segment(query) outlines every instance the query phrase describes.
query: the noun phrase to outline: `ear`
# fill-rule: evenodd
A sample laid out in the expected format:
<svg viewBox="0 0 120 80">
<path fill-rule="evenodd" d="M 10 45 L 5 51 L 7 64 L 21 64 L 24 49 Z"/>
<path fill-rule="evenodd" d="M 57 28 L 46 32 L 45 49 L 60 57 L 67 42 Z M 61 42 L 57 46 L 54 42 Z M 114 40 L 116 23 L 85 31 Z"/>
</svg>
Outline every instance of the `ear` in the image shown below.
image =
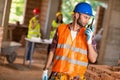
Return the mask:
<svg viewBox="0 0 120 80">
<path fill-rule="evenodd" d="M 75 13 L 76 20 L 77 19 L 78 19 L 80 15 L 78 14 L 80 13 Z"/>
</svg>

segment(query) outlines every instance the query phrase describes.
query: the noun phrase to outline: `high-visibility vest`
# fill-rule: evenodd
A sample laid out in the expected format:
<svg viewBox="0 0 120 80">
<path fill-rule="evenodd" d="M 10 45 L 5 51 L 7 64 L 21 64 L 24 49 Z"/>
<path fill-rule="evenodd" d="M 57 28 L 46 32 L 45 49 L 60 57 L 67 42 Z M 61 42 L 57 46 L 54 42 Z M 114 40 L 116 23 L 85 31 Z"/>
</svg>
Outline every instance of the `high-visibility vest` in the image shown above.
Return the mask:
<svg viewBox="0 0 120 80">
<path fill-rule="evenodd" d="M 27 38 L 38 37 L 40 37 L 41 36 L 40 31 L 40 25 L 35 17 L 34 17 L 30 20 L 28 28 L 28 33 Z M 34 29 L 32 29 L 32 21 L 33 21 L 35 25 L 36 25 Z"/>
<path fill-rule="evenodd" d="M 59 24 L 54 20 L 52 22 L 52 27 L 55 28 L 56 28 L 56 29 L 51 31 L 50 34 L 50 38 L 53 38 L 55 34 L 56 30 Z"/>
<path fill-rule="evenodd" d="M 53 72 L 62 72 L 69 75 L 70 76 L 75 76 L 79 75 L 81 77 L 83 76 L 87 68 L 88 63 L 87 52 L 87 42 L 86 40 L 87 38 L 85 34 L 85 28 L 81 28 L 79 32 L 77 33 L 76 37 L 72 42 L 72 38 L 70 30 L 68 27 L 69 26 L 65 24 L 61 24 L 58 28 L 58 41 L 57 48 L 56 48 L 54 61 L 52 69 Z"/>
<path fill-rule="evenodd" d="M 57 28 L 58 27 L 58 23 L 54 20 L 52 22 L 52 27 Z"/>
</svg>

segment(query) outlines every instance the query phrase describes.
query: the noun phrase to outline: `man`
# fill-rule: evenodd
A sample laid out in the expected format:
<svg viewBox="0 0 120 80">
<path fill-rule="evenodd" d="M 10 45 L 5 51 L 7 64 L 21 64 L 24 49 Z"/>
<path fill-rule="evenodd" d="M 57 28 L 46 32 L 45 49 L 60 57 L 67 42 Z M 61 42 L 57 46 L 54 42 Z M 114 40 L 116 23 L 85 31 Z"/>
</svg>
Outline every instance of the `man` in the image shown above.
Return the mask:
<svg viewBox="0 0 120 80">
<path fill-rule="evenodd" d="M 42 77 L 45 80 L 48 76 L 48 69 L 52 61 L 54 56 L 53 68 L 52 66 L 52 72 L 49 78 L 49 80 L 84 80 L 84 75 L 86 71 L 88 64 L 89 61 L 93 63 L 96 61 L 97 55 L 96 51 L 94 47 L 92 39 L 93 33 L 93 27 L 92 30 L 89 28 L 86 29 L 85 27 L 88 23 L 89 20 L 91 16 L 93 16 L 92 12 L 92 8 L 88 3 L 82 2 L 77 4 L 74 10 L 74 14 L 73 23 L 69 24 L 61 24 L 58 28 L 53 40 L 51 47 L 51 48 L 47 62 L 44 68 L 43 74 Z"/>
<path fill-rule="evenodd" d="M 29 22 L 28 31 L 27 38 L 31 39 L 35 37 L 38 38 L 42 37 L 41 36 L 40 31 L 40 20 L 39 22 L 40 18 L 39 20 L 40 14 L 40 10 L 38 8 L 34 8 L 33 11 L 33 15 L 35 16 L 31 18 Z M 32 46 L 32 42 L 28 42 L 27 56 L 26 60 L 27 58 L 28 62 L 30 59 L 30 55 L 32 48 L 31 50 Z"/>
</svg>

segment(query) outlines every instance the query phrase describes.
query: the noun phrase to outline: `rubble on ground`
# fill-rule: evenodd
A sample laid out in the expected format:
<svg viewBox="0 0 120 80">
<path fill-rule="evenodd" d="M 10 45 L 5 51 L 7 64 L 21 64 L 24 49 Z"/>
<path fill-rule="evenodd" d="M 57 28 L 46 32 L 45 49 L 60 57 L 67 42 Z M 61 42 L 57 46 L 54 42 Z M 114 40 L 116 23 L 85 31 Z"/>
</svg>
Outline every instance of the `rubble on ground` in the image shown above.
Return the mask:
<svg viewBox="0 0 120 80">
<path fill-rule="evenodd" d="M 114 66 L 102 65 L 98 65 L 90 64 L 88 67 L 88 69 L 85 75 L 87 80 L 120 80 L 120 66 Z"/>
</svg>

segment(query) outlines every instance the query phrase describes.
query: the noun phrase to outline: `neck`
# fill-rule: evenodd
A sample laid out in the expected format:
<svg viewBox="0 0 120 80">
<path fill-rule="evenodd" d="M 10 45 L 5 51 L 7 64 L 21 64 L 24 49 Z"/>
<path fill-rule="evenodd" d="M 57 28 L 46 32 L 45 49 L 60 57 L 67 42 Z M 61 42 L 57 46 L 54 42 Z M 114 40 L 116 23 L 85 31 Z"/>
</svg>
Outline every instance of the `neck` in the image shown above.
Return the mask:
<svg viewBox="0 0 120 80">
<path fill-rule="evenodd" d="M 83 28 L 76 23 L 74 21 L 71 26 L 73 26 L 71 28 L 73 31 L 77 31 L 78 29 Z"/>
</svg>

